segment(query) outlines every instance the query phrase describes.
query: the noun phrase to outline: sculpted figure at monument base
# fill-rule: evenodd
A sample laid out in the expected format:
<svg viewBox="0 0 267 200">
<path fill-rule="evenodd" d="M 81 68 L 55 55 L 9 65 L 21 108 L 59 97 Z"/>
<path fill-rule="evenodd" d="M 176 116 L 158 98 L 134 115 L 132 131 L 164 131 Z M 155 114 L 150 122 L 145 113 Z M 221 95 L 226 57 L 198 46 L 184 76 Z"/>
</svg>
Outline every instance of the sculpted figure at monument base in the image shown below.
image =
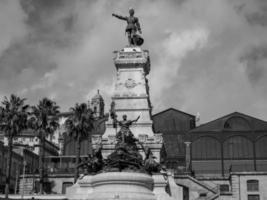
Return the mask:
<svg viewBox="0 0 267 200">
<path fill-rule="evenodd" d="M 130 129 L 130 126 L 140 118 L 140 117 L 134 120 L 127 120 L 127 116 L 123 114 L 123 120 L 121 121 L 117 121 L 116 117 L 114 117 L 114 125 L 119 124 L 120 128 L 119 132 L 116 135 L 117 143 L 115 147 L 115 151 L 109 155 L 107 159 L 105 171 L 137 171 L 144 172 L 143 167 L 143 160 L 141 155 L 138 151 L 138 148 L 136 142 L 138 141 L 134 136 Z"/>
</svg>

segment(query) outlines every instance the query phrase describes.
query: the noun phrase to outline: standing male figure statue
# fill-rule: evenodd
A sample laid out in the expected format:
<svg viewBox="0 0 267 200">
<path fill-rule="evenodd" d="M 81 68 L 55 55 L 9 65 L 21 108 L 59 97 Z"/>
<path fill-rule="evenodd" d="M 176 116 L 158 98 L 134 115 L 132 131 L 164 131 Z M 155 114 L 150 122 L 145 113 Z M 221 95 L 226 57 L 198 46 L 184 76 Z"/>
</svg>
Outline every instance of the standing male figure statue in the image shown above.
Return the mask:
<svg viewBox="0 0 267 200">
<path fill-rule="evenodd" d="M 137 30 L 138 30 L 140 34 L 142 33 L 140 25 L 138 18 L 134 16 L 134 10 L 135 9 L 131 8 L 129 10 L 129 16 L 121 16 L 113 13 L 112 16 L 117 17 L 119 19 L 127 21 L 127 25 L 125 31 L 126 32 L 128 36 L 128 40 L 129 46 L 134 45 L 142 45 L 143 41 L 143 39 L 139 36 L 136 34 Z"/>
<path fill-rule="evenodd" d="M 119 126 L 121 127 L 119 131 L 116 136 L 116 138 L 117 138 L 119 142 L 126 143 L 132 143 L 134 139 L 133 133 L 131 131 L 129 127 L 131 126 L 133 122 L 137 122 L 140 117 L 139 115 L 135 120 L 127 120 L 127 115 L 123 115 L 123 119 L 122 121 L 118 121 Z"/>
</svg>

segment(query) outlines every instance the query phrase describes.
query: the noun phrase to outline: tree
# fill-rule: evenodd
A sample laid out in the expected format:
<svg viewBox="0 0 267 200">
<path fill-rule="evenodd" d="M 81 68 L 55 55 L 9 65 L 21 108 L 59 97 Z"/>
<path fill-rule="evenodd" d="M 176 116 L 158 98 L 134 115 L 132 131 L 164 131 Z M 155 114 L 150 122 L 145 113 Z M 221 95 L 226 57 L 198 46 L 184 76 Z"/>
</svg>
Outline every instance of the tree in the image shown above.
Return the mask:
<svg viewBox="0 0 267 200">
<path fill-rule="evenodd" d="M 39 148 L 40 148 L 39 155 L 39 174 L 40 182 L 39 180 L 40 189 L 39 193 L 43 195 L 44 189 L 44 158 L 45 150 L 44 152 L 45 147 L 46 137 L 49 135 L 53 134 L 55 130 L 59 127 L 58 119 L 57 115 L 59 114 L 59 106 L 57 106 L 55 102 L 47 98 L 42 98 L 44 99 L 40 100 L 37 106 L 32 106 L 31 116 L 28 123 L 30 128 L 34 130 L 37 135 L 38 138 L 40 143 Z"/>
<path fill-rule="evenodd" d="M 0 106 L 0 130 L 4 132 L 8 139 L 8 152 L 7 159 L 6 172 L 5 193 L 5 198 L 8 199 L 9 190 L 10 178 L 12 163 L 12 157 L 13 141 L 14 137 L 20 135 L 23 130 L 27 128 L 28 108 L 30 107 L 24 103 L 26 99 L 22 99 L 16 95 L 12 94 L 9 99 L 6 96 L 2 102 L 2 106 Z"/>
<path fill-rule="evenodd" d="M 76 162 L 75 173 L 74 182 L 76 182 L 78 178 L 79 174 L 79 165 L 80 157 L 81 141 L 86 138 L 88 138 L 88 137 L 94 126 L 94 119 L 92 110 L 87 105 L 86 103 L 82 103 L 80 104 L 76 104 L 74 108 L 73 106 L 71 109 L 72 114 L 69 116 L 65 123 L 66 130 L 69 135 L 74 138 L 74 139 L 76 143 Z M 92 155 L 92 151 L 88 153 Z"/>
</svg>

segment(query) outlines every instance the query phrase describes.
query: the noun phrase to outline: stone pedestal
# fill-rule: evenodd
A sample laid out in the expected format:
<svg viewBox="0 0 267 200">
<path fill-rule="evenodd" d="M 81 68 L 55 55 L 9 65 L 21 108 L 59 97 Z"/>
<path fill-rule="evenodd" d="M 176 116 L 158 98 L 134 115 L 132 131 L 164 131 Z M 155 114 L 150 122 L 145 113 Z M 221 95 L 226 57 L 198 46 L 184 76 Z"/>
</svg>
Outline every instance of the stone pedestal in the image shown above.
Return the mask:
<svg viewBox="0 0 267 200">
<path fill-rule="evenodd" d="M 67 189 L 66 197 L 70 200 L 109 200 L 113 199 L 132 200 L 178 200 L 182 199 L 182 192 L 180 191 L 178 195 L 170 196 L 170 194 L 166 193 L 166 187 L 168 183 L 168 179 L 161 174 L 156 174 L 152 176 L 144 173 L 130 172 L 109 172 L 107 173 L 103 173 L 92 176 L 86 176 L 80 180 L 74 185 L 68 188 Z M 169 184 L 170 190 L 172 190 L 172 188 Z M 175 184 L 177 188 L 179 187 Z"/>
<path fill-rule="evenodd" d="M 168 179 L 166 175 L 165 177 L 161 174 L 157 174 L 153 175 L 154 184 L 153 193 L 156 195 L 157 199 L 158 200 L 181 200 L 182 198 L 175 196 L 169 196 L 171 195 L 166 192 L 166 187 L 168 183 Z M 170 188 L 170 185 L 167 186 Z"/>
<path fill-rule="evenodd" d="M 66 197 L 70 200 L 86 199 L 89 200 L 108 200 L 112 199 L 135 200 L 155 200 L 157 199 L 153 191 L 153 178 L 148 175 L 143 173 L 127 172 L 110 172 L 108 173 L 102 173 L 97 175 L 91 176 L 89 178 L 85 177 L 81 180 L 78 181 L 78 183 L 71 187 L 67 189 Z M 86 180 L 88 182 L 85 184 Z"/>
<path fill-rule="evenodd" d="M 92 177 L 94 176 L 90 176 L 88 175 L 77 181 L 77 183 L 72 186 L 67 188 L 66 191 L 66 197 L 70 200 L 84 200 L 88 199 L 88 196 L 93 192 L 92 181 Z"/>
</svg>

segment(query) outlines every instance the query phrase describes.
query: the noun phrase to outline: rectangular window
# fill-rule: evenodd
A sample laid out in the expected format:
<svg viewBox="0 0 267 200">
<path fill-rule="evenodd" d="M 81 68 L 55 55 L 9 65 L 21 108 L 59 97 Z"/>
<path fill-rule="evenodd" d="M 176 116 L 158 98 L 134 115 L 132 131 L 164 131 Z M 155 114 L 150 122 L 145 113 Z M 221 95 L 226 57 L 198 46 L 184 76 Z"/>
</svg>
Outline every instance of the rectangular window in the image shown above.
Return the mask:
<svg viewBox="0 0 267 200">
<path fill-rule="evenodd" d="M 259 191 L 259 181 L 257 180 L 247 180 L 247 191 Z"/>
<path fill-rule="evenodd" d="M 229 185 L 225 184 L 221 184 L 223 185 L 220 185 L 220 191 L 221 193 L 228 192 L 229 192 L 230 188 L 229 190 Z"/>
<path fill-rule="evenodd" d="M 248 200 L 260 200 L 260 196 L 258 195 L 248 195 Z"/>
</svg>

